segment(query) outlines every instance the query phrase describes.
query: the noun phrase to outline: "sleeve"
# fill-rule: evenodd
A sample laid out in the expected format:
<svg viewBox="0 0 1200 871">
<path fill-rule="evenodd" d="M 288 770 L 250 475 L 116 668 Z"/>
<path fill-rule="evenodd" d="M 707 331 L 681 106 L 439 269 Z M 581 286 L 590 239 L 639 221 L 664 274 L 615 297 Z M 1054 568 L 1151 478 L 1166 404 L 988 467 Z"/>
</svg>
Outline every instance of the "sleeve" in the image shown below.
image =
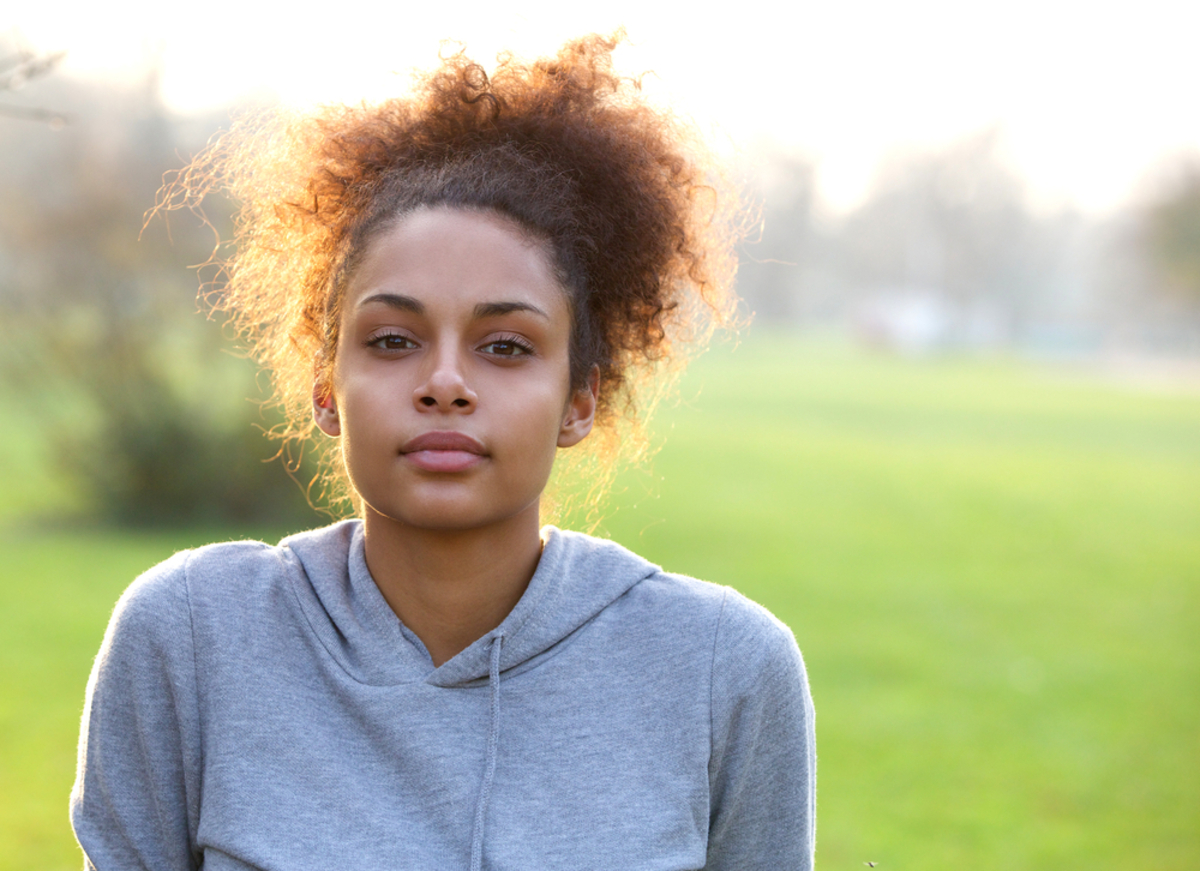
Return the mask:
<svg viewBox="0 0 1200 871">
<path fill-rule="evenodd" d="M 815 845 L 815 752 L 814 713 L 803 661 L 791 631 L 764 610 L 731 590 L 726 595 L 716 634 L 712 677 L 712 753 L 710 765 L 710 823 L 706 871 L 811 871 Z"/>
<path fill-rule="evenodd" d="M 142 575 L 119 600 L 89 678 L 82 721 L 76 779 L 71 798 L 71 821 L 88 869 L 175 871 L 199 868 L 201 861 L 195 846 L 199 812 L 199 723 L 195 660 L 186 575 L 186 552 Z"/>
</svg>

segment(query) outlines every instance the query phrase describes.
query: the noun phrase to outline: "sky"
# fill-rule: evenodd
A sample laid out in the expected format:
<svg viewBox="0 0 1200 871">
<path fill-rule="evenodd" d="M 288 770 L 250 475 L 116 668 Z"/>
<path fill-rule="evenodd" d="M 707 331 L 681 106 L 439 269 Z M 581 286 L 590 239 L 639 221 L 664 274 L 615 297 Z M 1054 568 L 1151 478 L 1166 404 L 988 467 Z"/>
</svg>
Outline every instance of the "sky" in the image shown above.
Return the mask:
<svg viewBox="0 0 1200 871">
<path fill-rule="evenodd" d="M 91 77 L 139 77 L 157 59 L 164 100 L 179 113 L 213 109 L 245 97 L 279 99 L 295 104 L 372 99 L 404 89 L 407 71 L 435 63 L 441 40 L 457 39 L 484 65 L 505 48 L 525 55 L 547 54 L 572 35 L 625 27 L 632 43 L 616 56 L 622 73 L 653 72 L 647 81 L 653 95 L 698 121 L 720 148 L 751 156 L 765 150 L 797 154 L 816 162 L 819 189 L 834 211 L 846 211 L 864 198 L 881 161 L 890 155 L 946 147 L 958 139 L 999 128 L 1007 157 L 1028 182 L 1034 202 L 1048 209 L 1070 206 L 1100 215 L 1140 196 L 1165 160 L 1200 150 L 1200 113 L 1197 108 L 1200 56 L 1193 37 L 1200 32 L 1200 4 L 1192 0 L 1112 0 L 1102 3 L 1061 0 L 985 2 L 847 0 L 775 4 L 722 2 L 703 14 L 699 3 L 673 4 L 689 13 L 678 21 L 661 0 L 609 0 L 596 7 L 541 0 L 425 2 L 343 0 L 305 5 L 242 0 L 177 3 L 112 0 L 65 11 L 59 3 L 25 4 L 0 18 L 41 51 L 67 50 L 62 72 Z"/>
</svg>

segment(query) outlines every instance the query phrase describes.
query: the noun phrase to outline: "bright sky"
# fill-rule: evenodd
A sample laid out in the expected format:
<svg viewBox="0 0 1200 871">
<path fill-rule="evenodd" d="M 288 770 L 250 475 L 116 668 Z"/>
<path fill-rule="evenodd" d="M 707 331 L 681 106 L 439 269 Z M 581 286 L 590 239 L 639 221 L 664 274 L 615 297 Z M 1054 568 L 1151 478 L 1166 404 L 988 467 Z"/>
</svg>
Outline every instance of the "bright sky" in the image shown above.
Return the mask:
<svg viewBox="0 0 1200 871">
<path fill-rule="evenodd" d="M 219 106 L 245 94 L 274 94 L 295 104 L 385 95 L 407 80 L 394 74 L 434 63 L 439 39 L 465 41 L 471 55 L 486 63 L 505 47 L 523 54 L 545 54 L 571 35 L 625 25 L 635 45 L 617 58 L 624 72 L 656 71 L 658 94 L 744 152 L 766 142 L 817 159 L 821 191 L 836 208 L 848 208 L 863 196 L 881 157 L 900 148 L 937 147 L 997 124 L 1004 130 L 1010 156 L 1043 204 L 1073 203 L 1093 212 L 1107 210 L 1125 201 L 1163 157 L 1200 148 L 1200 119 L 1196 90 L 1200 80 L 1200 4 L 1192 0 L 1008 0 L 1004 3 L 963 0 L 784 0 L 768 13 L 766 3 L 729 3 L 672 2 L 689 16 L 675 24 L 663 0 L 606 0 L 594 9 L 557 0 L 476 0 L 274 3 L 257 0 L 206 0 L 202 3 L 112 0 L 64 9 L 62 3 L 22 4 L 11 22 L 37 49 L 69 51 L 64 69 L 79 74 L 131 74 L 160 54 L 167 104 L 182 111 Z"/>
</svg>

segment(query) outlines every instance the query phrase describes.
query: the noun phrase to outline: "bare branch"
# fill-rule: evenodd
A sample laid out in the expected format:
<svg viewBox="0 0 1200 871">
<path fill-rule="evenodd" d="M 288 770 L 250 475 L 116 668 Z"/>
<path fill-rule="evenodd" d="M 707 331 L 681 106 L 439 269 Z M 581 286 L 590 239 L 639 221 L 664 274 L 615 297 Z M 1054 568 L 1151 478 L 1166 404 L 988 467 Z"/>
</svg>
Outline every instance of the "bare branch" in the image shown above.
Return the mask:
<svg viewBox="0 0 1200 871">
<path fill-rule="evenodd" d="M 13 53 L 0 58 L 0 91 L 15 91 L 21 88 L 30 80 L 48 74 L 65 56 L 66 52 L 62 51 L 40 55 L 22 45 Z M 55 128 L 60 128 L 71 120 L 67 114 L 37 107 L 23 107 L 0 104 L 0 116 L 44 122 Z"/>
<path fill-rule="evenodd" d="M 0 90 L 17 90 L 29 80 L 48 73 L 65 57 L 66 51 L 39 56 L 24 52 L 19 53 L 11 58 L 0 60 L 0 80 Z"/>
</svg>

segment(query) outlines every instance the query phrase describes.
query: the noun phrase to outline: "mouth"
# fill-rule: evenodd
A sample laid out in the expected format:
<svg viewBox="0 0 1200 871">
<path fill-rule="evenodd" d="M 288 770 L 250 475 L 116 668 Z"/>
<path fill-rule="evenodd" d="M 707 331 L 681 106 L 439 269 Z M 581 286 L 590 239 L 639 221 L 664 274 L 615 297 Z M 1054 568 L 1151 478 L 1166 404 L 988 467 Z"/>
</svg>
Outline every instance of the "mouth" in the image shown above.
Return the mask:
<svg viewBox="0 0 1200 871">
<path fill-rule="evenodd" d="M 483 445 L 475 439 L 463 433 L 451 431 L 432 431 L 417 436 L 405 443 L 400 450 L 400 454 L 409 462 L 421 469 L 434 472 L 455 472 L 464 471 L 483 461 L 487 455 Z"/>
</svg>

